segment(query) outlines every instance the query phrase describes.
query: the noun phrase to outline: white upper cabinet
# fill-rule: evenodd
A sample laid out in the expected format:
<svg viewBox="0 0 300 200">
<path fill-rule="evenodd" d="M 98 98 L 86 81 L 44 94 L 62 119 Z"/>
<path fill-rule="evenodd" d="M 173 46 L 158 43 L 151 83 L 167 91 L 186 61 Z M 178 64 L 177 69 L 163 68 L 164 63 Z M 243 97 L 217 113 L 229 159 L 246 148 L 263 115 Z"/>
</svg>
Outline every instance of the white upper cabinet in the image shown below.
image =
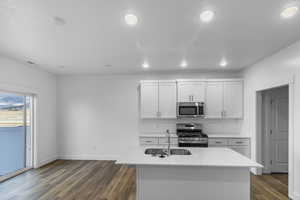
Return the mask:
<svg viewBox="0 0 300 200">
<path fill-rule="evenodd" d="M 155 81 L 151 82 L 144 82 L 140 85 L 140 89 L 141 111 L 141 117 L 144 118 L 156 118 L 158 114 L 158 81 Z"/>
<path fill-rule="evenodd" d="M 141 100 L 141 118 L 176 118 L 176 81 L 142 81 L 140 88 Z"/>
<path fill-rule="evenodd" d="M 206 112 L 206 118 L 227 118 L 238 119 L 243 118 L 243 81 L 208 81 L 206 85 Z"/>
<path fill-rule="evenodd" d="M 224 82 L 224 100 L 223 117 L 228 118 L 243 118 L 243 85 L 241 81 L 227 81 L 229 82 Z"/>
<path fill-rule="evenodd" d="M 178 81 L 178 102 L 204 102 L 205 100 L 205 82 L 203 81 Z"/>
<path fill-rule="evenodd" d="M 230 80 L 207 80 L 203 81 L 197 80 L 179 80 L 177 83 L 175 80 L 157 81 L 141 81 L 140 91 L 141 99 L 140 97 L 141 105 L 140 109 L 141 111 L 141 118 L 176 118 L 176 102 L 205 102 L 205 118 L 218 119 L 222 118 L 235 119 L 239 119 L 243 118 L 243 80 L 232 79 Z"/>
<path fill-rule="evenodd" d="M 159 105 L 158 113 L 160 118 L 176 118 L 176 91 L 177 87 L 176 86 L 176 82 L 174 81 L 166 82 L 168 81 L 159 81 Z"/>
<path fill-rule="evenodd" d="M 206 93 L 205 110 L 205 114 L 206 118 L 222 118 L 223 108 L 223 82 L 207 82 L 206 85 Z"/>
</svg>

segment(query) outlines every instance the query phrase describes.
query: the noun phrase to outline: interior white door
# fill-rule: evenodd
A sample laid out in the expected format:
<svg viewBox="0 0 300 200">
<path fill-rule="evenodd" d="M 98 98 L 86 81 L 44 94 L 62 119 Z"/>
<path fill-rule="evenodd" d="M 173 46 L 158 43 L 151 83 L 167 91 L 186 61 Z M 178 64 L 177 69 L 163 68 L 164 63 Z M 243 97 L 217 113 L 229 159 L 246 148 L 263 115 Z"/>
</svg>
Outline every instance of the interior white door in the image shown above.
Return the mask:
<svg viewBox="0 0 300 200">
<path fill-rule="evenodd" d="M 223 117 L 228 118 L 242 118 L 243 116 L 243 85 L 242 81 L 231 81 L 229 82 L 224 82 L 224 110 Z"/>
<path fill-rule="evenodd" d="M 156 81 L 152 82 L 150 82 L 142 83 L 140 87 L 141 103 L 141 118 L 156 118 L 158 115 L 158 82 Z"/>
<path fill-rule="evenodd" d="M 176 118 L 176 83 L 175 81 L 171 81 L 169 82 L 159 82 L 159 117 L 162 118 Z"/>
<path fill-rule="evenodd" d="M 271 164 L 270 168 L 271 172 L 288 172 L 288 97 L 287 90 L 282 90 L 277 95 L 273 96 L 271 106 L 271 137 L 270 135 L 271 143 L 271 154 L 270 152 L 271 160 Z"/>
<path fill-rule="evenodd" d="M 206 118 L 222 118 L 223 104 L 223 82 L 207 82 L 206 85 L 206 91 L 205 112 Z"/>
</svg>

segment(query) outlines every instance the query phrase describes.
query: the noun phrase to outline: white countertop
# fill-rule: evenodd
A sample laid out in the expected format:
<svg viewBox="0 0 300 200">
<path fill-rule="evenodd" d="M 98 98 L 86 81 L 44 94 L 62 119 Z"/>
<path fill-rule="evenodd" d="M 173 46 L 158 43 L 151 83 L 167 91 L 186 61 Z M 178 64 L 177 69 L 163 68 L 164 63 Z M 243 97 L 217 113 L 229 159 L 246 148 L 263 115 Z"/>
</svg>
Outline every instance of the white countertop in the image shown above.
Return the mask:
<svg viewBox="0 0 300 200">
<path fill-rule="evenodd" d="M 191 151 L 192 155 L 173 155 L 169 157 L 164 158 L 154 157 L 150 155 L 145 155 L 144 152 L 146 148 L 154 148 L 156 147 L 136 147 L 128 150 L 120 155 L 115 164 L 140 165 L 150 165 L 173 166 L 197 166 L 220 167 L 255 167 L 259 168 L 263 166 L 236 152 L 230 149 L 226 148 L 211 148 L 213 147 L 205 148 L 183 148 Z M 162 147 L 157 147 L 158 148 Z"/>
</svg>

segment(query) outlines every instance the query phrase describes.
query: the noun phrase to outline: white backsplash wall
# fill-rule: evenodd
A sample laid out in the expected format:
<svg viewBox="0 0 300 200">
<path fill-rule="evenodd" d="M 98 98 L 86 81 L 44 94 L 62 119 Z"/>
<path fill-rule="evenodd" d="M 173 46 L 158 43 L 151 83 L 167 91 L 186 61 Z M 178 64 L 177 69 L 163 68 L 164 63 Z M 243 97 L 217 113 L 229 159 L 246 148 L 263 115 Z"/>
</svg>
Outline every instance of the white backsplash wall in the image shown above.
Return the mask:
<svg viewBox="0 0 300 200">
<path fill-rule="evenodd" d="M 152 120 L 147 122 L 139 119 L 139 91 L 138 87 L 141 80 L 161 80 L 184 79 L 207 78 L 241 78 L 239 73 L 226 72 L 204 73 L 184 73 L 182 71 L 172 74 L 163 73 L 155 74 L 115 75 L 104 75 L 100 76 L 86 75 L 80 75 L 76 76 L 64 75 L 58 77 L 57 86 L 58 94 L 57 92 L 58 110 L 57 117 L 58 145 L 59 149 L 58 153 L 60 158 L 69 159 L 113 159 L 130 147 L 139 145 L 139 136 L 142 130 L 154 132 L 152 131 L 156 130 L 161 133 L 168 128 L 175 131 L 176 120 Z M 226 124 L 216 130 L 224 131 Z M 208 127 L 212 127 L 210 123 Z"/>
<path fill-rule="evenodd" d="M 209 135 L 217 135 L 215 134 L 227 136 L 228 135 L 233 135 L 240 136 L 241 134 L 241 128 L 243 120 L 239 119 L 228 119 L 224 120 L 220 119 L 179 119 L 181 120 L 171 119 L 167 120 L 165 119 L 161 120 L 157 119 L 147 119 L 143 120 L 140 120 L 140 133 L 143 134 L 164 134 L 168 128 L 171 132 L 172 133 L 176 133 L 176 123 L 190 123 L 190 122 L 202 124 L 203 128 L 203 132 Z"/>
</svg>

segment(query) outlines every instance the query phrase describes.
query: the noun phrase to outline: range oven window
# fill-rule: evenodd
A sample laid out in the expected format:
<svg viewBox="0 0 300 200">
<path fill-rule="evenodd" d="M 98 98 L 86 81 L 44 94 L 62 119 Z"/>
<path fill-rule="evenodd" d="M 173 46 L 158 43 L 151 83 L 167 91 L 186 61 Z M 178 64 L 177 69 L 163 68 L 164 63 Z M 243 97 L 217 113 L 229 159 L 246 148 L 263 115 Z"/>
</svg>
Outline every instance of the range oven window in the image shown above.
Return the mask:
<svg viewBox="0 0 300 200">
<path fill-rule="evenodd" d="M 195 106 L 180 106 L 179 109 L 179 115 L 197 115 L 197 107 Z"/>
</svg>

